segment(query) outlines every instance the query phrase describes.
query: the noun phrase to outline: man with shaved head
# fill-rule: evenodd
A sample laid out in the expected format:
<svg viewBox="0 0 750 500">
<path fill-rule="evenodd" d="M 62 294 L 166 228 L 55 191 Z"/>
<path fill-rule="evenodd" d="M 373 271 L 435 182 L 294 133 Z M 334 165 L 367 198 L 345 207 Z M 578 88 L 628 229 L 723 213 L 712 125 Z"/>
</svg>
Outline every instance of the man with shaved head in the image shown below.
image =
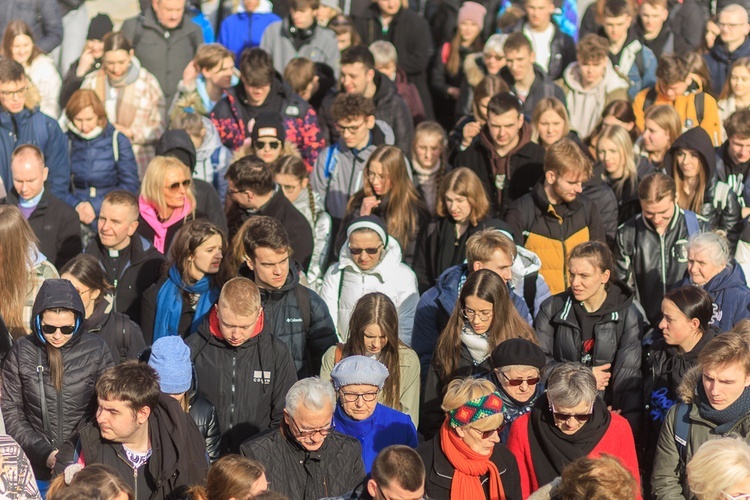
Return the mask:
<svg viewBox="0 0 750 500">
<path fill-rule="evenodd" d="M 77 212 L 53 194 L 46 182 L 49 171 L 45 164 L 44 156 L 38 147 L 28 144 L 17 147 L 11 157 L 11 171 L 12 183 L 4 202 L 18 207 L 31 226 L 39 242 L 39 251 L 59 269 L 82 250 L 79 221 Z"/>
<path fill-rule="evenodd" d="M 721 89 L 729 75 L 732 63 L 742 57 L 750 57 L 750 42 L 747 37 L 750 32 L 750 25 L 748 21 L 748 12 L 743 6 L 736 4 L 729 4 L 721 10 L 718 17 L 718 25 L 720 29 L 720 34 L 710 52 L 704 56 L 709 69 L 712 84 L 714 89 Z"/>
</svg>

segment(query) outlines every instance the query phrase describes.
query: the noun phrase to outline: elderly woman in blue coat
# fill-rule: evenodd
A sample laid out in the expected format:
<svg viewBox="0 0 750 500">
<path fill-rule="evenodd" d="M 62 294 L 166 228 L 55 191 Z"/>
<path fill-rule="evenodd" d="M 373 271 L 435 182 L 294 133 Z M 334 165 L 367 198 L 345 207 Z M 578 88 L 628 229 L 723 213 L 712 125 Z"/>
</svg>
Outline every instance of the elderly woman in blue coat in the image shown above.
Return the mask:
<svg viewBox="0 0 750 500">
<path fill-rule="evenodd" d="M 356 355 L 345 358 L 336 365 L 331 372 L 331 378 L 337 393 L 338 403 L 334 412 L 333 421 L 336 430 L 359 440 L 362 448 L 362 455 L 366 471 L 369 475 L 374 460 L 380 450 L 390 445 L 400 444 L 416 448 L 418 444 L 416 429 L 408 415 L 378 403 L 378 397 L 389 374 L 388 369 L 381 362 L 366 356 Z"/>
</svg>

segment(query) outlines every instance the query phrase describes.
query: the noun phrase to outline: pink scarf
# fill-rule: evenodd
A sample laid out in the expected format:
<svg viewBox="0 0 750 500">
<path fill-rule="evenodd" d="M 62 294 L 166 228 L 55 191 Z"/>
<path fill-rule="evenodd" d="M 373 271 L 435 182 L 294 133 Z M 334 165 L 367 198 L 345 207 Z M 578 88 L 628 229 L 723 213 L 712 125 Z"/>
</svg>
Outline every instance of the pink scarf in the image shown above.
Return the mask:
<svg viewBox="0 0 750 500">
<path fill-rule="evenodd" d="M 139 198 L 139 209 L 141 217 L 145 220 L 154 231 L 155 235 L 153 244 L 158 251 L 163 254 L 165 253 L 165 242 L 168 228 L 175 224 L 180 220 L 184 220 L 191 211 L 191 206 L 189 200 L 185 199 L 185 203 L 182 208 L 174 210 L 171 216 L 167 221 L 163 222 L 159 220 L 156 207 L 141 196 Z"/>
</svg>

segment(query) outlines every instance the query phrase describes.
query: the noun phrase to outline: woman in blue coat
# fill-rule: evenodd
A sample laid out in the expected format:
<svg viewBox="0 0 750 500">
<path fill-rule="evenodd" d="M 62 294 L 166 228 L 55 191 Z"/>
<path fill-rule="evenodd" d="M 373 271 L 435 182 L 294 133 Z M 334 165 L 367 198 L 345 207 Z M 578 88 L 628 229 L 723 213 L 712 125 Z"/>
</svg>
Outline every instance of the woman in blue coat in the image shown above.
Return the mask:
<svg viewBox="0 0 750 500">
<path fill-rule="evenodd" d="M 120 133 L 107 121 L 105 108 L 93 90 L 80 89 L 72 95 L 66 107 L 65 113 L 68 123 L 68 136 L 70 148 L 71 170 L 71 188 L 65 200 L 70 205 L 75 208 L 82 223 L 91 224 L 95 222 L 100 210 L 104 196 L 111 191 L 118 189 L 127 191 L 137 194 L 139 187 L 137 166 L 130 141 L 126 136 Z"/>
</svg>

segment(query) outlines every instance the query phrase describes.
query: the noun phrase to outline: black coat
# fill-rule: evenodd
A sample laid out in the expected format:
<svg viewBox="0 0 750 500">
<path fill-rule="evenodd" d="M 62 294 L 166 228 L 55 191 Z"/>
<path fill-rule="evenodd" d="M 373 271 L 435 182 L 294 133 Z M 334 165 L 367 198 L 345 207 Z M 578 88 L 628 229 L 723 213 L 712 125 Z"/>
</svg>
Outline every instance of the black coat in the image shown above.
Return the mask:
<svg viewBox="0 0 750 500">
<path fill-rule="evenodd" d="M 109 264 L 108 250 L 102 246 L 98 237 L 91 241 L 84 252 L 95 256 L 106 273 L 109 281 L 114 287 L 114 311 L 126 314 L 136 325 L 141 323 L 141 299 L 144 292 L 158 281 L 161 268 L 164 263 L 164 256 L 156 250 L 150 242 L 139 234 L 134 234 L 128 247 L 129 257 L 122 262 L 116 274 Z"/>
<path fill-rule="evenodd" d="M 190 349 L 197 379 L 196 392 L 212 403 L 217 410 L 221 432 L 221 451 L 236 453 L 240 444 L 267 429 L 278 427 L 282 419 L 286 393 L 296 380 L 296 375 L 291 357 L 285 345 L 271 335 L 267 323 L 259 334 L 237 347 L 232 346 L 211 332 L 210 319 L 203 323 L 197 332 L 185 340 Z M 263 378 L 262 372 L 268 372 L 270 378 Z"/>
<path fill-rule="evenodd" d="M 46 184 L 44 192 L 36 208 L 29 217 L 28 221 L 39 242 L 38 248 L 50 262 L 60 269 L 70 260 L 82 251 L 80 220 L 77 212 L 63 201 L 56 197 Z M 19 197 L 15 189 L 11 188 L 3 203 L 18 206 Z"/>
<path fill-rule="evenodd" d="M 550 57 L 547 74 L 550 80 L 555 81 L 563 76 L 563 71 L 572 63 L 576 61 L 576 46 L 575 42 L 571 36 L 561 31 L 559 27 L 553 20 L 552 24 L 554 31 L 549 47 Z M 517 22 L 513 30 L 515 32 L 522 32 L 524 25 L 528 20 L 525 16 Z"/>
<path fill-rule="evenodd" d="M 84 330 L 97 335 L 104 340 L 110 350 L 112 358 L 116 365 L 130 359 L 137 359 L 139 354 L 145 347 L 143 335 L 140 328 L 124 314 L 112 311 L 112 296 L 102 298 L 90 317 L 84 321 Z"/>
<path fill-rule="evenodd" d="M 534 64 L 535 77 L 528 94 L 523 102 L 523 111 L 527 120 L 530 120 L 537 105 L 543 98 L 555 97 L 565 105 L 566 101 L 565 95 L 561 87 L 555 84 L 553 80 L 538 66 Z M 515 88 L 515 80 L 507 66 L 500 70 L 500 75 L 510 88 L 511 92 L 518 95 L 518 93 Z"/>
<path fill-rule="evenodd" d="M 281 222 L 286 230 L 293 253 L 293 258 L 300 263 L 304 272 L 308 269 L 312 257 L 314 242 L 312 230 L 308 221 L 285 196 L 276 184 L 272 197 L 265 205 L 258 210 L 252 212 L 243 210 L 234 203 L 230 209 L 229 216 L 230 238 L 233 238 L 244 222 L 254 216 L 262 215 L 274 218 Z"/>
<path fill-rule="evenodd" d="M 70 98 L 75 91 L 79 90 L 86 76 L 95 71 L 101 69 L 102 63 L 102 59 L 97 59 L 86 74 L 80 78 L 76 75 L 80 62 L 80 58 L 74 61 L 63 76 L 63 81 L 58 102 L 61 109 L 65 109 Z"/>
<path fill-rule="evenodd" d="M 292 500 L 310 500 L 328 497 L 336 497 L 352 490 L 366 478 L 359 440 L 335 431 L 328 435 L 320 449 L 314 452 L 308 452 L 295 441 L 286 437 L 290 431 L 284 424 L 282 427 L 264 434 L 242 444 L 240 451 L 241 455 L 257 460 L 265 466 L 265 473 L 273 491 L 283 494 Z"/>
<path fill-rule="evenodd" d="M 215 461 L 220 457 L 221 433 L 217 411 L 214 405 L 206 398 L 193 391 L 190 395 L 189 404 L 189 414 L 193 420 L 205 441 L 206 451 L 211 462 Z"/>
<path fill-rule="evenodd" d="M 425 466 L 426 476 L 425 493 L 431 500 L 449 500 L 452 481 L 455 469 L 446 456 L 441 447 L 441 438 L 438 433 L 433 439 L 422 444 L 417 450 Z M 522 500 L 520 475 L 516 458 L 504 445 L 497 443 L 494 448 L 490 459 L 498 469 L 506 500 Z M 487 498 L 488 498 L 489 476 L 485 475 L 480 478 Z"/>
<path fill-rule="evenodd" d="M 189 487 L 204 482 L 208 471 L 208 461 L 203 439 L 195 424 L 188 414 L 183 411 L 179 403 L 168 395 L 161 393 L 157 407 L 151 409 L 151 413 L 148 419 L 148 431 L 153 453 L 149 460 L 135 472 L 126 457 L 122 445 L 102 438 L 96 421 L 85 424 L 78 432 L 69 438 L 60 449 L 55 467 L 55 474 L 62 474 L 66 466 L 77 461 L 81 455 L 86 464 L 100 463 L 112 467 L 133 490 L 137 498 L 156 500 L 170 500 L 185 498 Z"/>
</svg>

